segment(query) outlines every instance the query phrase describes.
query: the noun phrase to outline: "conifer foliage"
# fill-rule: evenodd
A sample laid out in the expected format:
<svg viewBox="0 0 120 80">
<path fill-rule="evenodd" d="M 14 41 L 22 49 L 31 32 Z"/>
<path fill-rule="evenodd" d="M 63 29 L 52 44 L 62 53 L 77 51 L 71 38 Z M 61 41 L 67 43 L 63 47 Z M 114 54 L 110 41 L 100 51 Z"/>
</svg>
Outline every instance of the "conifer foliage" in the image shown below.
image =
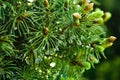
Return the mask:
<svg viewBox="0 0 120 80">
<path fill-rule="evenodd" d="M 106 34 L 104 28 L 104 23 L 110 18 L 111 14 L 108 12 L 103 12 L 102 10 L 94 8 L 94 1 L 92 0 L 37 0 L 0 0 L 0 80 L 81 80 L 81 76 L 84 71 L 89 69 L 99 62 L 102 55 L 105 59 L 104 51 L 106 48 L 111 46 L 116 38 L 115 36 L 106 37 Z"/>
</svg>

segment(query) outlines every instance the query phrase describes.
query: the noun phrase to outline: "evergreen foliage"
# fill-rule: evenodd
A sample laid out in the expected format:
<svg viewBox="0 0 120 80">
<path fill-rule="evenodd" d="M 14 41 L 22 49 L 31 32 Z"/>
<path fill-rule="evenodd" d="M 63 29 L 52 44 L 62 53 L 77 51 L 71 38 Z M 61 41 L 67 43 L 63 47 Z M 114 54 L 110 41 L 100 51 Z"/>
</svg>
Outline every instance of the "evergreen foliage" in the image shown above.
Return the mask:
<svg viewBox="0 0 120 80">
<path fill-rule="evenodd" d="M 84 0 L 0 0 L 0 79 L 3 80 L 81 80 L 82 73 L 86 70 L 90 69 L 92 67 L 100 61 L 101 55 L 106 58 L 104 54 L 104 50 L 112 45 L 116 37 L 112 36 L 106 38 L 106 34 L 104 28 L 104 22 L 105 22 L 109 19 L 111 15 L 107 12 L 105 13 L 99 9 L 94 9 L 94 1 Z"/>
</svg>

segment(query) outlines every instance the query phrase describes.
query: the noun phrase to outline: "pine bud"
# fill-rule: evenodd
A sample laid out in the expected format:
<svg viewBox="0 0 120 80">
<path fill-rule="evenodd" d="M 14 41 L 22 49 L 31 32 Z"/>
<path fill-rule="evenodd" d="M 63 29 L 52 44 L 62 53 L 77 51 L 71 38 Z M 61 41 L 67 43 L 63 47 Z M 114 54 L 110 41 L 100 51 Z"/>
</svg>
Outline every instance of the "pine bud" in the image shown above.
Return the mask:
<svg viewBox="0 0 120 80">
<path fill-rule="evenodd" d="M 104 15 L 103 11 L 102 11 L 98 9 L 99 10 L 97 10 L 94 12 L 93 12 L 87 16 L 87 19 L 92 20 L 94 20 L 100 18 Z"/>
<path fill-rule="evenodd" d="M 28 17 L 32 14 L 28 12 L 25 12 L 21 14 L 17 19 L 17 21 L 19 21 L 26 18 L 27 17 Z"/>
<path fill-rule="evenodd" d="M 105 49 L 105 47 L 100 45 L 95 45 L 95 49 L 99 50 L 102 54 L 103 53 Z"/>
<path fill-rule="evenodd" d="M 44 0 L 44 5 L 47 9 L 49 7 L 49 3 L 48 0 Z"/>
<path fill-rule="evenodd" d="M 100 45 L 103 46 L 105 48 L 111 47 L 113 44 L 114 43 L 105 43 L 107 44 Z"/>
<path fill-rule="evenodd" d="M 80 26 L 80 20 L 79 20 L 81 17 L 82 16 L 78 13 L 73 13 L 73 15 L 75 26 L 78 26 L 76 27 Z"/>
<path fill-rule="evenodd" d="M 115 36 L 111 36 L 107 38 L 107 41 L 111 43 L 115 41 L 117 38 Z"/>
<path fill-rule="evenodd" d="M 69 3 L 69 0 L 67 0 L 64 4 L 65 8 L 67 8 Z"/>
<path fill-rule="evenodd" d="M 107 12 L 105 12 L 103 16 L 103 19 L 105 22 L 111 18 L 111 13 Z"/>
<path fill-rule="evenodd" d="M 75 26 L 78 27 L 80 26 L 80 22 L 78 18 L 76 21 L 75 19 Z"/>
<path fill-rule="evenodd" d="M 82 16 L 78 13 L 73 13 L 73 18 L 76 19 L 80 19 L 81 17 Z"/>
<path fill-rule="evenodd" d="M 92 67 L 91 66 L 89 62 L 83 62 L 82 64 L 85 69 L 88 70 Z"/>
<path fill-rule="evenodd" d="M 95 19 L 94 22 L 96 24 L 103 24 L 103 18 L 97 18 L 99 19 Z"/>
<path fill-rule="evenodd" d="M 25 18 L 25 17 L 30 16 L 30 14 L 26 12 L 21 15 L 21 16 Z"/>
<path fill-rule="evenodd" d="M 90 56 L 89 54 L 89 60 L 92 61 L 92 62 L 97 64 L 98 62 L 99 64 L 99 61 L 95 56 L 91 54 Z"/>
<path fill-rule="evenodd" d="M 82 0 L 82 3 L 86 5 L 90 2 L 87 0 Z"/>
<path fill-rule="evenodd" d="M 94 3 L 91 3 L 87 5 L 84 10 L 86 12 L 88 12 L 93 9 Z"/>
<path fill-rule="evenodd" d="M 43 32 L 46 36 L 47 35 L 49 30 L 47 27 L 44 27 Z"/>
<path fill-rule="evenodd" d="M 98 51 L 102 54 L 105 59 L 106 59 L 106 57 L 104 53 L 104 51 L 107 45 L 96 45 L 95 48 L 96 50 L 100 50 Z"/>
</svg>

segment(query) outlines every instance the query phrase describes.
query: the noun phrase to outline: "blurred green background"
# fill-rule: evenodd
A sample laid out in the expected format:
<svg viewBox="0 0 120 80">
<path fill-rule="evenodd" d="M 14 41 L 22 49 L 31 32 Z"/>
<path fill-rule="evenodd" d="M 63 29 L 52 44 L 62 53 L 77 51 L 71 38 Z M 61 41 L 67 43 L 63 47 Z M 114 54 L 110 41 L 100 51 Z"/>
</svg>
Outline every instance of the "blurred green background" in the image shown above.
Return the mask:
<svg viewBox="0 0 120 80">
<path fill-rule="evenodd" d="M 107 58 L 108 59 L 103 59 L 102 57 L 101 62 L 101 63 L 97 65 L 95 65 L 95 68 L 85 72 L 84 76 L 88 78 L 88 80 L 120 80 L 120 0 L 95 0 L 97 1 L 101 4 L 97 6 L 99 7 L 104 11 L 106 12 L 107 11 L 111 12 L 112 16 L 110 20 L 106 23 L 108 31 L 108 36 L 112 35 L 117 37 L 117 40 L 115 41 L 113 46 L 109 48 L 105 51 Z"/>
</svg>

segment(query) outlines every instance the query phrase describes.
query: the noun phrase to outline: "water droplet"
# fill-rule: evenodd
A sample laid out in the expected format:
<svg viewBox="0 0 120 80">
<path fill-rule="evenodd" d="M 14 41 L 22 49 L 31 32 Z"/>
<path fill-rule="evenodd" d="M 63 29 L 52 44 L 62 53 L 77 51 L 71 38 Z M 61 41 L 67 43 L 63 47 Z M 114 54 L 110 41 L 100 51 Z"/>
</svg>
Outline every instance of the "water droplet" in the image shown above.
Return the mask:
<svg viewBox="0 0 120 80">
<path fill-rule="evenodd" d="M 55 23 L 59 24 L 61 22 L 58 21 Z"/>
<path fill-rule="evenodd" d="M 51 67 L 55 67 L 56 63 L 55 62 L 51 62 L 50 65 Z"/>
</svg>

